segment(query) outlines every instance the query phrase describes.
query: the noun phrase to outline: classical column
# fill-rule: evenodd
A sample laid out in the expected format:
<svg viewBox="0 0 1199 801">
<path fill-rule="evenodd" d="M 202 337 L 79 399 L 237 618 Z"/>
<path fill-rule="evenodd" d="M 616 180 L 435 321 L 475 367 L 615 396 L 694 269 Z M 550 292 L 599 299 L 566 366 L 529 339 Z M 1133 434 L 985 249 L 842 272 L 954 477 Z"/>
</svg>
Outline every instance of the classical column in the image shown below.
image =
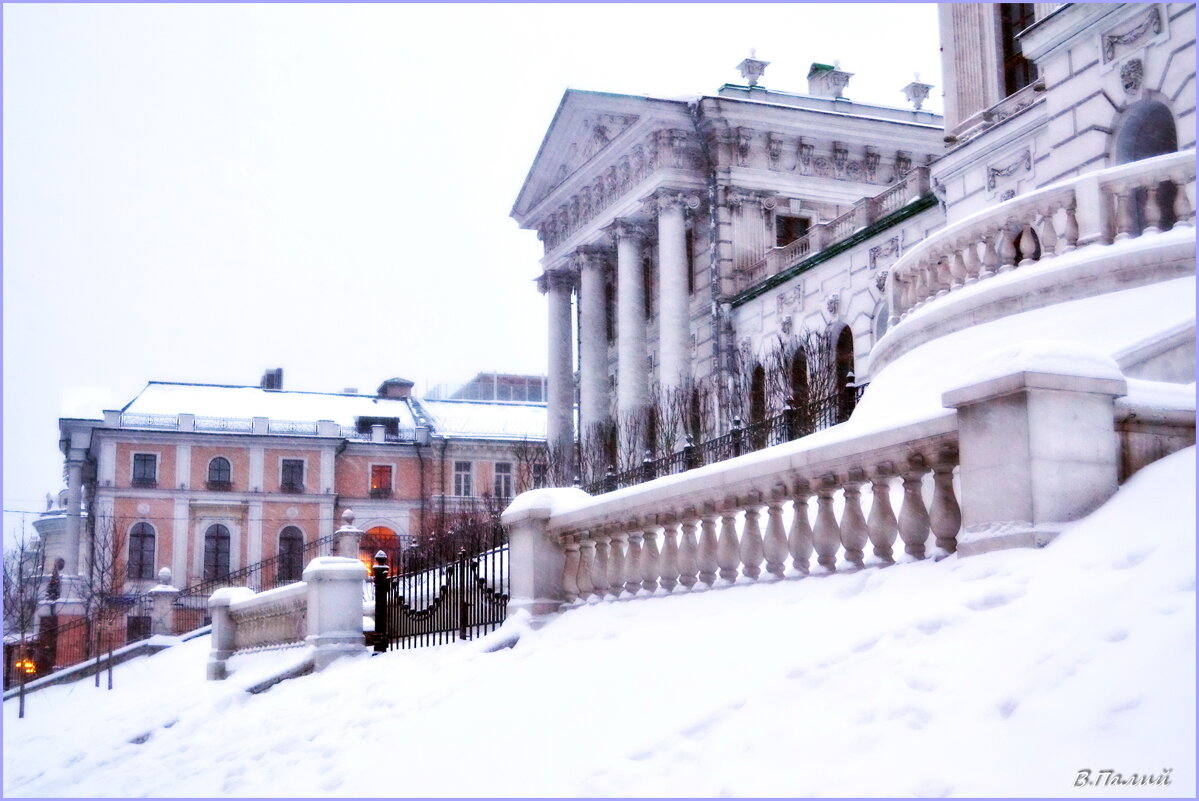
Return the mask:
<svg viewBox="0 0 1199 801">
<path fill-rule="evenodd" d="M 81 520 L 82 474 L 83 463 L 82 459 L 69 458 L 66 462 L 67 472 L 67 499 L 65 523 L 66 539 L 63 551 L 64 564 L 63 572 L 68 575 L 79 575 L 79 563 Z"/>
<path fill-rule="evenodd" d="M 658 223 L 659 285 L 659 376 L 661 389 L 664 393 L 676 386 L 690 373 L 688 353 L 689 321 L 688 263 L 686 253 L 685 207 L 695 209 L 698 205 L 698 198 L 667 191 L 657 197 Z"/>
<path fill-rule="evenodd" d="M 639 226 L 626 220 L 617 220 L 612 229 L 617 244 L 618 392 L 618 415 L 621 420 L 641 412 L 648 405 L 648 381 L 646 339 L 645 294 L 641 253 L 645 234 Z"/>
<path fill-rule="evenodd" d="M 591 427 L 605 421 L 609 415 L 607 374 L 608 348 L 605 287 L 606 255 L 600 249 L 586 248 L 579 251 L 577 258 L 580 275 L 579 311 L 580 339 L 580 433 L 586 436 Z"/>
<path fill-rule="evenodd" d="M 556 478 L 559 484 L 568 485 L 573 477 L 573 414 L 574 402 L 572 356 L 571 293 L 574 278 L 569 271 L 561 268 L 544 272 L 538 287 L 548 295 L 548 317 L 547 444 L 555 451 L 553 460 L 563 468 Z"/>
</svg>

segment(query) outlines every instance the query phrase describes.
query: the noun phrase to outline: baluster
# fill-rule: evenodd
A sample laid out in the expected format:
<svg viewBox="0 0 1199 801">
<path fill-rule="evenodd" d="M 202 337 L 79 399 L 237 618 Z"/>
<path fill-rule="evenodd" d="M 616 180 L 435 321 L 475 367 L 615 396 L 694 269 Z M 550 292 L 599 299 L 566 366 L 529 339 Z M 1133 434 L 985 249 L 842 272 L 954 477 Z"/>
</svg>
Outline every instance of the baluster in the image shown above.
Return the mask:
<svg viewBox="0 0 1199 801">
<path fill-rule="evenodd" d="M 1175 227 L 1182 226 L 1187 227 L 1191 227 L 1192 210 L 1190 202 L 1186 192 L 1186 187 L 1189 181 L 1183 180 L 1175 181 L 1176 191 L 1173 209 L 1175 218 Z M 1192 175 L 1190 181 L 1194 180 Z"/>
<path fill-rule="evenodd" d="M 764 545 L 759 520 L 762 507 L 762 494 L 755 490 L 749 492 L 744 510 L 745 520 L 739 548 L 739 555 L 742 566 L 741 571 L 744 576 L 756 580 L 761 573 L 761 567 L 764 557 Z"/>
<path fill-rule="evenodd" d="M 998 268 L 999 258 L 996 249 L 996 236 L 993 234 L 988 234 L 983 237 L 984 248 L 982 258 L 982 269 L 979 276 L 981 280 L 995 275 Z"/>
<path fill-rule="evenodd" d="M 925 275 L 922 267 L 922 263 L 917 263 L 910 268 L 911 276 L 911 302 L 907 307 L 907 311 L 913 311 L 923 303 L 926 292 L 925 281 Z"/>
<path fill-rule="evenodd" d="M 602 600 L 607 596 L 610 585 L 609 574 L 609 546 L 610 538 L 605 530 L 601 529 L 592 533 L 592 539 L 595 549 L 595 559 L 591 577 L 597 599 Z"/>
<path fill-rule="evenodd" d="M 978 241 L 976 239 L 966 241 L 963 251 L 963 260 L 967 274 L 966 285 L 972 284 L 979 279 L 982 266 L 978 253 Z"/>
<path fill-rule="evenodd" d="M 1054 218 L 1056 211 L 1056 207 L 1050 205 L 1041 216 L 1040 242 L 1042 250 L 1041 256 L 1042 260 L 1056 255 L 1059 246 L 1057 234 L 1055 228 Z"/>
<path fill-rule="evenodd" d="M 577 577 L 580 560 L 580 547 L 577 538 L 571 535 L 565 535 L 563 542 L 565 553 L 565 561 L 563 575 L 563 594 L 567 603 L 571 604 L 578 600 L 578 588 Z"/>
<path fill-rule="evenodd" d="M 1064 208 L 1065 214 L 1065 221 L 1062 238 L 1065 240 L 1065 246 L 1061 251 L 1061 253 L 1069 252 L 1077 247 L 1079 235 L 1079 229 L 1076 214 L 1076 210 L 1073 198 Z"/>
<path fill-rule="evenodd" d="M 925 507 L 921 492 L 923 476 L 928 470 L 921 455 L 915 453 L 907 461 L 907 468 L 902 474 L 904 497 L 898 520 L 898 528 L 905 545 L 905 552 L 918 559 L 925 559 L 925 545 L 930 530 L 928 513 Z"/>
<path fill-rule="evenodd" d="M 671 592 L 678 584 L 679 572 L 679 547 L 678 543 L 679 523 L 676 519 L 668 519 L 663 524 L 663 544 L 659 562 L 660 584 L 667 593 Z"/>
<path fill-rule="evenodd" d="M 595 544 L 590 538 L 580 533 L 580 541 L 579 545 L 580 553 L 577 581 L 578 591 L 580 601 L 585 602 L 590 598 L 594 589 L 592 575 L 595 559 Z"/>
<path fill-rule="evenodd" d="M 618 598 L 623 590 L 626 571 L 625 551 L 628 541 L 627 533 L 622 530 L 616 530 L 612 532 L 611 539 L 608 576 L 608 594 L 613 598 Z"/>
<path fill-rule="evenodd" d="M 808 482 L 800 480 L 796 482 L 793 494 L 793 519 L 788 538 L 788 548 L 794 568 L 803 575 L 809 575 L 810 570 L 809 566 L 810 558 L 813 552 L 813 534 L 808 517 L 808 500 L 812 494 Z"/>
<path fill-rule="evenodd" d="M 896 273 L 892 273 L 891 279 L 895 288 L 895 302 L 893 306 L 890 310 L 890 316 L 888 322 L 889 328 L 897 324 L 906 312 L 909 304 L 909 283 L 907 278 Z"/>
<path fill-rule="evenodd" d="M 737 500 L 734 496 L 725 499 L 721 511 L 721 525 L 716 554 L 720 577 L 729 582 L 735 582 L 737 578 L 737 568 L 740 562 L 739 557 L 739 545 L 735 525 L 735 520 L 737 512 Z"/>
<path fill-rule="evenodd" d="M 653 594 L 658 588 L 658 583 L 660 556 L 657 527 L 646 520 L 643 531 L 643 541 L 641 557 L 642 586 L 649 594 Z"/>
<path fill-rule="evenodd" d="M 710 587 L 716 580 L 716 570 L 720 566 L 716 559 L 716 553 L 719 548 L 716 535 L 717 522 L 720 518 L 711 502 L 704 504 L 704 511 L 703 516 L 700 520 L 699 537 L 699 550 L 697 554 L 696 562 L 699 567 L 699 580 Z"/>
<path fill-rule="evenodd" d="M 641 589 L 643 577 L 641 564 L 642 542 L 642 533 L 634 528 L 628 532 L 628 546 L 625 561 L 624 589 L 631 596 L 636 596 Z"/>
<path fill-rule="evenodd" d="M 1015 261 L 1017 254 L 1015 242 L 1009 227 L 1010 221 L 1001 226 L 997 235 L 998 239 L 997 254 L 999 261 L 998 273 L 1004 273 L 1015 269 Z"/>
<path fill-rule="evenodd" d="M 960 508 L 954 493 L 953 482 L 953 471 L 957 461 L 957 450 L 953 445 L 947 445 L 941 449 L 932 468 L 933 472 L 934 489 L 930 514 L 930 527 L 936 538 L 936 545 L 951 554 L 956 551 L 956 540 L 962 521 Z"/>
<path fill-rule="evenodd" d="M 860 505 L 860 486 L 866 479 L 864 472 L 859 468 L 851 468 L 848 473 L 846 482 L 843 486 L 844 509 L 840 526 L 840 538 L 845 551 L 845 559 L 858 569 L 864 567 L 863 550 L 868 540 L 868 527 Z"/>
<path fill-rule="evenodd" d="M 953 280 L 952 285 L 952 289 L 956 289 L 965 285 L 968 275 L 962 251 L 961 243 L 957 243 L 949 259 L 949 269 Z"/>
<path fill-rule="evenodd" d="M 783 521 L 782 503 L 786 500 L 787 494 L 786 485 L 779 483 L 772 488 L 767 506 L 767 520 L 763 548 L 768 573 L 776 579 L 783 578 L 785 571 L 788 552 L 786 536 Z"/>
<path fill-rule="evenodd" d="M 1022 224 L 1018 242 L 1019 244 L 1019 254 L 1021 258 L 1017 266 L 1022 267 L 1028 266 L 1037 262 L 1034 258 L 1036 251 L 1036 239 L 1032 229 L 1031 221 Z"/>
<path fill-rule="evenodd" d="M 894 475 L 894 469 L 891 462 L 884 462 L 877 465 L 871 481 L 872 487 L 873 502 L 867 525 L 874 555 L 885 563 L 889 564 L 893 563 L 893 548 L 898 532 L 898 524 L 890 500 L 890 480 Z"/>
<path fill-rule="evenodd" d="M 1115 197 L 1116 212 L 1115 216 L 1116 232 L 1115 241 L 1120 241 L 1132 237 L 1134 233 L 1135 219 L 1133 211 L 1133 191 L 1131 187 L 1121 186 L 1112 190 Z"/>
<path fill-rule="evenodd" d="M 694 509 L 684 509 L 681 525 L 681 534 L 678 559 L 679 583 L 689 591 L 697 582 L 698 565 L 698 555 L 697 522 Z"/>
<path fill-rule="evenodd" d="M 1145 221 L 1145 225 L 1141 234 L 1160 232 L 1160 224 L 1162 217 L 1160 205 L 1160 195 L 1157 181 L 1150 181 L 1146 191 L 1146 197 L 1143 217 Z"/>
<path fill-rule="evenodd" d="M 836 555 L 840 545 L 840 530 L 836 520 L 833 508 L 833 494 L 837 488 L 835 476 L 827 474 L 818 479 L 816 488 L 817 502 L 817 509 L 813 535 L 814 548 L 818 556 L 817 563 L 832 573 L 836 568 Z"/>
<path fill-rule="evenodd" d="M 954 278 L 952 268 L 952 254 L 945 254 L 937 258 L 935 266 L 939 287 L 938 285 L 937 297 L 945 295 L 953 288 L 954 282 Z"/>
</svg>

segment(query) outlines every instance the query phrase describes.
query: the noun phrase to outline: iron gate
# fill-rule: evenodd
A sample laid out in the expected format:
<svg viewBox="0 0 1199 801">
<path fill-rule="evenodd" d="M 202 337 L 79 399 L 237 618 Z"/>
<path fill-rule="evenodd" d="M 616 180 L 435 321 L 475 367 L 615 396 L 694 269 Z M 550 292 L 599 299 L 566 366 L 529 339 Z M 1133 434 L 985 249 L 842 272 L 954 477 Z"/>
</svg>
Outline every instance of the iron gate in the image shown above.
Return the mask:
<svg viewBox="0 0 1199 801">
<path fill-rule="evenodd" d="M 375 632 L 371 639 L 376 653 L 398 648 L 412 648 L 471 639 L 493 630 L 505 619 L 508 599 L 508 546 L 506 529 L 497 523 L 467 537 L 453 537 L 422 549 L 410 549 L 401 553 L 399 566 L 389 566 L 384 551 L 377 552 L 373 572 L 375 596 Z"/>
</svg>

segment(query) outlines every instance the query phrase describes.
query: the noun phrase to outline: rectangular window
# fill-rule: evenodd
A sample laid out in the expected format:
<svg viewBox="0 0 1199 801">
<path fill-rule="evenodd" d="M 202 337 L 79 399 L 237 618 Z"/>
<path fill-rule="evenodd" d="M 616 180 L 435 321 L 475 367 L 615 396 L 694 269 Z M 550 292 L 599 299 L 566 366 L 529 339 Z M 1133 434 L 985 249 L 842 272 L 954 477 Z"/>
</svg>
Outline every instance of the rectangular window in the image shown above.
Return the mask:
<svg viewBox="0 0 1199 801">
<path fill-rule="evenodd" d="M 392 465 L 371 465 L 371 472 L 370 496 L 373 498 L 392 498 Z"/>
<path fill-rule="evenodd" d="M 1035 4 L 1023 4 L 1001 3 L 997 4 L 1000 17 L 1002 43 L 1004 91 L 1006 95 L 1010 95 L 1026 86 L 1034 80 L 1037 74 L 1035 64 L 1024 57 L 1018 35 L 1035 22 Z"/>
<path fill-rule="evenodd" d="M 809 232 L 810 222 L 807 218 L 778 215 L 776 219 L 776 247 L 783 247 L 799 239 Z"/>
<path fill-rule="evenodd" d="M 133 466 L 132 485 L 138 487 L 155 487 L 157 483 L 156 469 L 157 459 L 157 454 L 138 454 L 133 455 Z"/>
<path fill-rule="evenodd" d="M 281 491 L 291 493 L 302 493 L 304 489 L 304 460 L 290 459 L 283 459 L 281 463 Z"/>
<path fill-rule="evenodd" d="M 493 496 L 497 499 L 510 499 L 513 495 L 513 467 L 511 463 L 495 463 L 494 489 Z"/>
<path fill-rule="evenodd" d="M 472 463 L 468 461 L 455 461 L 454 466 L 454 495 L 461 497 L 469 497 L 473 495 L 472 467 Z"/>
<path fill-rule="evenodd" d="M 543 488 L 548 485 L 548 469 L 546 463 L 534 463 L 532 466 L 532 486 L 534 489 Z"/>
</svg>

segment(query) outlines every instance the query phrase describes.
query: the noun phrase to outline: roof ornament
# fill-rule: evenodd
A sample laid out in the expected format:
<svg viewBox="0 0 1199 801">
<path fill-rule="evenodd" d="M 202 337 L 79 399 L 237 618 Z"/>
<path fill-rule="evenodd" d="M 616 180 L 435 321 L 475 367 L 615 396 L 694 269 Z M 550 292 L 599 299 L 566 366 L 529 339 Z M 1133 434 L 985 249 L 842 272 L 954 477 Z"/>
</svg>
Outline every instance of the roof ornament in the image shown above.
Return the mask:
<svg viewBox="0 0 1199 801">
<path fill-rule="evenodd" d="M 770 62 L 756 59 L 756 48 L 751 48 L 749 57 L 740 62 L 737 68 L 750 87 L 756 86 Z"/>
<path fill-rule="evenodd" d="M 905 93 L 907 100 L 913 104 L 915 110 L 921 110 L 922 104 L 926 100 L 933 85 L 919 82 L 919 71 L 914 74 L 915 80 L 907 85 L 901 90 Z"/>
</svg>

